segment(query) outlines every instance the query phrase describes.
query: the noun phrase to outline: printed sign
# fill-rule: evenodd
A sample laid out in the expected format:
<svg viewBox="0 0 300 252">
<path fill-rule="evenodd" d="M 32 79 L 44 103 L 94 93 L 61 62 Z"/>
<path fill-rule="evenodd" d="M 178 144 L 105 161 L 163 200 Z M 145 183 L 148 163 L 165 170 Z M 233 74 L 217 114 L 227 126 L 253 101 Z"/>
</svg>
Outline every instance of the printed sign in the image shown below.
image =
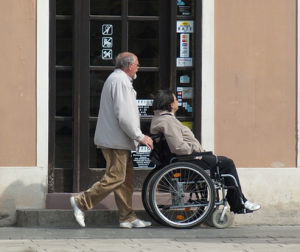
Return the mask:
<svg viewBox="0 0 300 252">
<path fill-rule="evenodd" d="M 180 34 L 180 57 L 189 57 L 189 43 L 190 45 L 189 38 L 189 34 Z"/>
<path fill-rule="evenodd" d="M 183 5 L 179 5 L 181 6 L 178 6 L 177 15 L 183 15 L 187 16 L 190 15 L 190 11 L 191 13 L 190 8 L 191 10 L 190 6 Z"/>
<path fill-rule="evenodd" d="M 191 105 L 187 101 L 183 101 L 183 99 L 193 99 L 193 88 L 191 87 L 177 87 L 177 95 L 178 105 L 183 107 L 187 112 L 193 112 L 193 109 Z"/>
<path fill-rule="evenodd" d="M 177 94 L 178 106 L 182 106 L 182 87 L 177 87 Z"/>
<path fill-rule="evenodd" d="M 185 121 L 181 122 L 183 125 L 188 127 L 189 128 L 191 129 L 189 130 L 193 130 L 193 122 L 191 121 Z"/>
<path fill-rule="evenodd" d="M 151 162 L 150 157 L 150 150 L 145 146 L 140 146 L 137 152 L 133 151 L 132 150 L 132 154 L 133 164 L 134 168 L 154 168 L 157 166 Z"/>
<path fill-rule="evenodd" d="M 105 49 L 108 48 L 112 48 L 113 46 L 113 38 L 111 37 L 102 37 L 102 60 L 111 60 L 113 57 L 113 50 L 111 49 Z M 103 24 L 102 27 L 102 35 L 112 35 L 113 33 L 113 25 L 111 24 Z"/>
<path fill-rule="evenodd" d="M 184 76 L 180 76 L 180 83 L 190 83 L 190 77 L 187 75 L 182 75 Z"/>
<path fill-rule="evenodd" d="M 182 98 L 185 99 L 192 99 L 193 97 L 193 88 L 191 87 L 184 87 L 180 88 L 182 89 Z"/>
<path fill-rule="evenodd" d="M 102 49 L 102 59 L 105 60 L 111 60 L 112 58 L 112 49 Z"/>
<path fill-rule="evenodd" d="M 194 21 L 190 21 L 190 20 L 188 21 L 177 21 L 177 33 L 193 33 L 194 31 Z"/>
<path fill-rule="evenodd" d="M 147 100 L 137 100 L 137 103 L 141 118 L 142 117 L 152 117 L 153 115 L 153 110 L 152 108 L 153 100 L 151 99 Z"/>
<path fill-rule="evenodd" d="M 102 47 L 105 48 L 112 48 L 113 46 L 113 38 L 111 37 L 103 37 L 102 40 Z"/>
<path fill-rule="evenodd" d="M 102 27 L 102 35 L 112 35 L 113 33 L 113 25 L 111 24 L 103 24 Z"/>
<path fill-rule="evenodd" d="M 193 62 L 192 58 L 177 58 L 177 62 L 176 66 L 178 67 L 182 67 L 193 66 Z"/>
</svg>

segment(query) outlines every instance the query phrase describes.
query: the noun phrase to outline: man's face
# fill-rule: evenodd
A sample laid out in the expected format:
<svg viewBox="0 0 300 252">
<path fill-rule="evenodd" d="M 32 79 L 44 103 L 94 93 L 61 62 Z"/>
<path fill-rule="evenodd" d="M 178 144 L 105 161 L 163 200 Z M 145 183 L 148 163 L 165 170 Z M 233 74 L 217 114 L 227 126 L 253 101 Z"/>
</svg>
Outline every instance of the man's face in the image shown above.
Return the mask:
<svg viewBox="0 0 300 252">
<path fill-rule="evenodd" d="M 139 67 L 139 62 L 137 57 L 135 57 L 135 59 L 134 63 L 130 63 L 128 67 L 129 67 L 129 72 L 128 74 L 131 78 L 135 79 L 136 77 L 136 72 L 138 71 Z"/>
</svg>

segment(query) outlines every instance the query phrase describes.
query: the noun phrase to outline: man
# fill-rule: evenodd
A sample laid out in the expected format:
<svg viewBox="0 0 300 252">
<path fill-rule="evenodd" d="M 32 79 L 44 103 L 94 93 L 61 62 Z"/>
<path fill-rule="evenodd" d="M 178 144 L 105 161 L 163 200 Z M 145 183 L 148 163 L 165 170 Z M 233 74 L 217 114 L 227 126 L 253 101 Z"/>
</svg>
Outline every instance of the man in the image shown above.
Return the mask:
<svg viewBox="0 0 300 252">
<path fill-rule="evenodd" d="M 132 202 L 134 175 L 133 164 L 131 154 L 131 150 L 136 150 L 138 144 L 146 145 L 148 148 L 153 149 L 153 143 L 152 139 L 141 132 L 139 112 L 136 101 L 136 93 L 132 85 L 132 81 L 136 78 L 136 73 L 139 67 L 138 59 L 134 54 L 127 52 L 123 52 L 116 57 L 116 68 L 113 73 L 109 76 L 104 84 L 101 96 L 100 107 L 95 135 L 95 143 L 101 150 L 106 161 L 106 172 L 100 181 L 95 183 L 92 187 L 83 193 L 70 199 L 74 212 L 77 221 L 81 226 L 85 227 L 84 216 L 85 211 L 91 209 L 112 192 L 114 192 L 115 200 L 120 216 L 120 227 L 124 228 L 141 227 L 151 226 L 150 222 L 139 220 L 132 209 Z"/>
</svg>

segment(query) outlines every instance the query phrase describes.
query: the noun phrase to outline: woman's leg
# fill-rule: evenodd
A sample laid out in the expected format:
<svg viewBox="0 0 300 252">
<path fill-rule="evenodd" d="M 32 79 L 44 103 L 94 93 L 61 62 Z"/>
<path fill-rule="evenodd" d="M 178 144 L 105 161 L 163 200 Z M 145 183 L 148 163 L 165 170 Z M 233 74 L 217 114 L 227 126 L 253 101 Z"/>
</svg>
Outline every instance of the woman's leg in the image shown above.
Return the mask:
<svg viewBox="0 0 300 252">
<path fill-rule="evenodd" d="M 229 174 L 233 176 L 235 178 L 239 188 L 240 188 L 241 193 L 242 191 L 237 171 L 234 163 L 233 160 L 223 156 L 218 156 L 219 164 L 219 170 L 220 174 Z M 228 202 L 231 207 L 231 211 L 235 212 L 235 213 L 242 209 L 242 204 L 238 193 L 233 189 L 228 189 L 226 197 Z M 203 158 L 198 162 L 203 162 L 211 168 L 214 168 L 216 165 L 216 161 L 214 156 L 203 156 Z M 235 186 L 235 182 L 232 178 L 228 177 L 225 177 L 225 185 L 228 186 Z M 243 202 L 247 201 L 247 200 L 242 193 Z"/>
</svg>

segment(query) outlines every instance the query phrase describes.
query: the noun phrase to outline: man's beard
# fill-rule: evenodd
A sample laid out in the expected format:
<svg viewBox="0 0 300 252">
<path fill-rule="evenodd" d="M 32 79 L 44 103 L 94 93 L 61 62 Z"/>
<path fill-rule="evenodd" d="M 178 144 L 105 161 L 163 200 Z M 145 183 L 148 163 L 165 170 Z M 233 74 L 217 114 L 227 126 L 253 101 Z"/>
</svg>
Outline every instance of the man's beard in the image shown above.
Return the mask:
<svg viewBox="0 0 300 252">
<path fill-rule="evenodd" d="M 137 78 L 137 74 L 135 74 L 132 79 L 135 80 Z"/>
</svg>

